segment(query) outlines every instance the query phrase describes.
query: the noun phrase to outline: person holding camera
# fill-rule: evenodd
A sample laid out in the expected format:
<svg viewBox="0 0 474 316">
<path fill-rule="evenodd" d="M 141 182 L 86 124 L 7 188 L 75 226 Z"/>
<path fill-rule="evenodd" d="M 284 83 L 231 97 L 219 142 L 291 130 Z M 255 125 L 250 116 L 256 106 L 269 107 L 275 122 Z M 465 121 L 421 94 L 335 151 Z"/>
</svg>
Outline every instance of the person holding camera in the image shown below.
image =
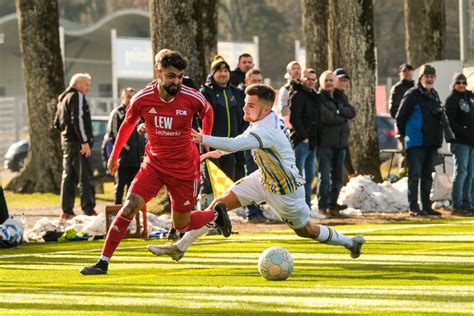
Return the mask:
<svg viewBox="0 0 474 316">
<path fill-rule="evenodd" d="M 410 207 L 409 211 L 411 216 L 442 215 L 431 208 L 430 193 L 432 185 L 432 175 L 437 159 L 437 148 L 441 147 L 443 139 L 443 129 L 442 118 L 445 117 L 444 108 L 441 103 L 437 92 L 433 87 L 436 77 L 436 69 L 427 63 L 421 66 L 417 85 L 406 92 L 401 102 L 396 118 L 397 127 L 405 143 L 408 171 L 408 198 Z M 420 209 L 418 202 L 418 186 L 420 186 L 420 195 L 422 208 Z"/>
<path fill-rule="evenodd" d="M 474 216 L 474 210 L 472 207 L 472 197 L 471 193 L 472 187 L 472 180 L 474 173 L 474 106 L 470 97 L 470 93 L 466 90 L 467 80 L 465 76 L 461 73 L 456 73 L 453 78 L 452 87 L 452 92 L 446 100 L 446 111 L 449 121 L 454 133 L 455 139 L 449 145 L 449 149 L 453 155 L 454 165 L 454 170 L 452 192 L 452 206 L 453 204 L 452 214 L 460 216 Z"/>
</svg>

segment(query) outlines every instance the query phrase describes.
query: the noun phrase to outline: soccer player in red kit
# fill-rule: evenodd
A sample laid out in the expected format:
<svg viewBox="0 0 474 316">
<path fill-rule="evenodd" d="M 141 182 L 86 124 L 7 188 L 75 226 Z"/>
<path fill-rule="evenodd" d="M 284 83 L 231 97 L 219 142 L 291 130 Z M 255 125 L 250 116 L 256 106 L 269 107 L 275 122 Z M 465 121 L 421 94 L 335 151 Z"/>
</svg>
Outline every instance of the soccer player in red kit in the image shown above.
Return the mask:
<svg viewBox="0 0 474 316">
<path fill-rule="evenodd" d="M 81 268 L 81 274 L 86 275 L 107 274 L 109 260 L 126 233 L 130 222 L 143 206 L 160 191 L 163 185 L 167 187 L 171 200 L 173 225 L 180 232 L 198 229 L 209 223 L 214 222 L 226 237 L 230 235 L 231 225 L 224 203 L 211 209 L 202 211 L 192 211 L 198 193 L 200 180 L 199 166 L 200 162 L 199 153 L 191 137 L 193 115 L 198 114 L 203 123 L 203 133 L 209 135 L 212 129 L 213 117 L 212 108 L 200 92 L 182 84 L 183 76 L 188 62 L 179 52 L 163 48 L 155 57 L 155 72 L 158 79 L 134 95 L 127 110 L 125 119 L 119 130 L 108 164 L 109 174 L 114 175 L 119 166 L 118 156 L 140 117 L 144 118 L 149 140 L 145 150 L 144 160 L 129 189 L 126 201 L 110 226 L 99 261 L 94 265 Z"/>
</svg>

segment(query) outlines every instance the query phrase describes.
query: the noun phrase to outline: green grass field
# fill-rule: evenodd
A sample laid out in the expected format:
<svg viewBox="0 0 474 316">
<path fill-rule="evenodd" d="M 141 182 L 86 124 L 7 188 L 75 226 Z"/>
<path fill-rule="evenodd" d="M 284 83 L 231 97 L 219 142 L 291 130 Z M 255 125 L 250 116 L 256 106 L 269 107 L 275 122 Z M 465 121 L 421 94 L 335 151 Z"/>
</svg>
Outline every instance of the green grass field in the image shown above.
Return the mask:
<svg viewBox="0 0 474 316">
<path fill-rule="evenodd" d="M 34 315 L 53 314 L 96 315 L 193 314 L 244 315 L 299 314 L 439 315 L 454 314 L 474 315 L 474 220 L 439 220 L 431 221 L 376 225 L 338 226 L 337 230 L 351 235 L 363 233 L 368 240 L 359 259 L 353 261 L 344 248 L 322 245 L 296 237 L 289 230 L 254 234 L 238 234 L 226 239 L 219 236 L 205 237 L 192 247 L 179 263 L 149 254 L 144 247 L 149 243 L 164 243 L 165 241 L 124 240 L 113 259 L 107 276 L 81 276 L 78 271 L 81 266 L 94 263 L 98 256 L 103 241 L 39 244 L 26 244 L 14 249 L 0 249 L 0 315 Z M 266 281 L 257 272 L 258 255 L 268 247 L 277 245 L 287 248 L 294 256 L 295 270 L 287 281 Z"/>
</svg>

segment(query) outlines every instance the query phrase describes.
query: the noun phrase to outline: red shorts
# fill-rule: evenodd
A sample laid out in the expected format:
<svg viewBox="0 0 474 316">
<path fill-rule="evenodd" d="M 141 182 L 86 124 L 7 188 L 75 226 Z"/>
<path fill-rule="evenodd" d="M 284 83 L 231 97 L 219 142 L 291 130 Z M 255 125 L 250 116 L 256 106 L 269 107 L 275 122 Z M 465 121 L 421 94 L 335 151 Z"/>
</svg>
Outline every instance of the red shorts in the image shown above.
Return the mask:
<svg viewBox="0 0 474 316">
<path fill-rule="evenodd" d="M 147 202 L 153 198 L 161 189 L 163 185 L 165 185 L 169 193 L 171 201 L 171 207 L 173 211 L 180 213 L 186 213 L 191 211 L 195 205 L 200 183 L 200 176 L 199 172 L 195 172 L 195 178 L 187 180 L 179 179 L 160 172 L 146 163 L 142 163 L 141 167 L 131 184 L 129 191 L 140 196 Z"/>
</svg>

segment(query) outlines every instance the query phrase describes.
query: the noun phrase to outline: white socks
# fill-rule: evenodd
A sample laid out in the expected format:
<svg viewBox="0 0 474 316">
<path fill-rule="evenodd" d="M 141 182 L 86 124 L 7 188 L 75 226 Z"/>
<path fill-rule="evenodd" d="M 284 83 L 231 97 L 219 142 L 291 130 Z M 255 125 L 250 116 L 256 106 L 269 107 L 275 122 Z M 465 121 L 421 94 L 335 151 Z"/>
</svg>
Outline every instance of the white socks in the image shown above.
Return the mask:
<svg viewBox="0 0 474 316">
<path fill-rule="evenodd" d="M 331 245 L 338 245 L 343 246 L 347 248 L 352 246 L 352 239 L 348 237 L 341 233 L 339 233 L 333 229 L 327 226 L 319 225 L 320 229 L 320 233 L 318 237 L 314 239 L 316 239 L 321 243 L 325 243 Z"/>
<path fill-rule="evenodd" d="M 100 258 L 100 260 L 107 261 L 105 262 L 109 263 L 110 259 L 111 258 L 101 255 Z"/>
<path fill-rule="evenodd" d="M 193 242 L 197 240 L 198 238 L 207 234 L 210 228 L 206 225 L 198 229 L 186 232 L 184 236 L 178 241 L 175 244 L 180 251 L 185 252 L 191 246 Z"/>
</svg>

